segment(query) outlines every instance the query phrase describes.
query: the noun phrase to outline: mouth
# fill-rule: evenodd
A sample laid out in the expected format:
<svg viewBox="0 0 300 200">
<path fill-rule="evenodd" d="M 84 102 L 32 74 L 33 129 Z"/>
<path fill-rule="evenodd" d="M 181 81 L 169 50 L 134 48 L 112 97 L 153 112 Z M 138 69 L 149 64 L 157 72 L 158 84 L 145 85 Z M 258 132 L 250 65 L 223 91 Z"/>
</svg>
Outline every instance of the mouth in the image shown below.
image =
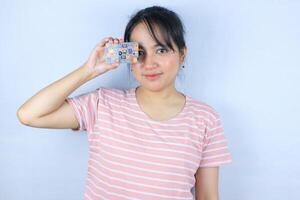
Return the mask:
<svg viewBox="0 0 300 200">
<path fill-rule="evenodd" d="M 158 73 L 156 74 L 149 74 L 143 75 L 149 80 L 154 80 L 159 78 L 162 73 Z"/>
</svg>

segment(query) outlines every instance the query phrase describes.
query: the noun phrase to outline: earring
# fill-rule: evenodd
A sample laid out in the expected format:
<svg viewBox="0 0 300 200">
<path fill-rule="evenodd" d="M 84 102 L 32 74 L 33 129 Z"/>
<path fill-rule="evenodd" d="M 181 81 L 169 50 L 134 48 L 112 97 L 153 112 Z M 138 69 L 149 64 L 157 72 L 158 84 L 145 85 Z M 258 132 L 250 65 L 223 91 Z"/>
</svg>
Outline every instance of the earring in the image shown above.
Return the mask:
<svg viewBox="0 0 300 200">
<path fill-rule="evenodd" d="M 182 58 L 182 63 L 181 67 L 184 68 L 185 67 L 183 63 L 184 63 L 185 59 L 185 57 Z"/>
</svg>

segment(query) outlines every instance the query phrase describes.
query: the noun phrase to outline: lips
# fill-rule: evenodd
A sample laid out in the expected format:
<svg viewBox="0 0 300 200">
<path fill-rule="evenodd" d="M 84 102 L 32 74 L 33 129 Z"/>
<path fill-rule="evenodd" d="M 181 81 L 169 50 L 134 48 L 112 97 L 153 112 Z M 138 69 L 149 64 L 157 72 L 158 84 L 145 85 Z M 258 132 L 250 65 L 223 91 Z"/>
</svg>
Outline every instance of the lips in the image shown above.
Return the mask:
<svg viewBox="0 0 300 200">
<path fill-rule="evenodd" d="M 153 77 L 161 74 L 162 73 L 157 73 L 155 74 L 145 74 L 145 76 L 149 77 Z"/>
<path fill-rule="evenodd" d="M 152 81 L 158 79 L 162 73 L 157 73 L 155 74 L 146 74 L 144 75 L 147 79 Z"/>
</svg>

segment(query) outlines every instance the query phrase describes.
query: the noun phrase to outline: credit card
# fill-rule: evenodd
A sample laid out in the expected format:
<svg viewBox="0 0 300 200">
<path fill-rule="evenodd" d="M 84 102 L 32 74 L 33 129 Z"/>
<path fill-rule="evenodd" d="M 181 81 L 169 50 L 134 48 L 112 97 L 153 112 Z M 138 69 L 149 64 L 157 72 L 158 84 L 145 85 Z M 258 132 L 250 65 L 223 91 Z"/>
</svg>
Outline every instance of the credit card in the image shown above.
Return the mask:
<svg viewBox="0 0 300 200">
<path fill-rule="evenodd" d="M 138 62 L 138 43 L 136 42 L 123 42 L 125 43 L 113 44 L 108 44 L 110 45 L 105 48 L 105 59 L 106 63 L 111 64 L 119 62 L 122 63 L 134 63 Z"/>
</svg>

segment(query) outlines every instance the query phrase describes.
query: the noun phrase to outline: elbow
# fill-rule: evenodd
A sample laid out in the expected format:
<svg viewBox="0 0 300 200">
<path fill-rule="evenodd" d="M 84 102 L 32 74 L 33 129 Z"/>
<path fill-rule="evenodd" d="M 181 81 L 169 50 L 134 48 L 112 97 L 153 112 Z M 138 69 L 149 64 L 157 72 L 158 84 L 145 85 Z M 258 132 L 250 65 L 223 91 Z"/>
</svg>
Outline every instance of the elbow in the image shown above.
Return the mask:
<svg viewBox="0 0 300 200">
<path fill-rule="evenodd" d="M 25 112 L 20 108 L 19 108 L 16 114 L 19 121 L 24 125 L 29 126 L 30 122 L 29 118 L 26 114 L 26 112 Z"/>
<path fill-rule="evenodd" d="M 219 200 L 219 194 L 217 193 L 212 192 L 214 193 L 205 194 L 199 193 L 195 193 L 195 200 Z"/>
<path fill-rule="evenodd" d="M 197 198 L 196 196 L 195 200 L 219 200 L 219 198 L 217 197 L 201 198 L 199 197 Z"/>
<path fill-rule="evenodd" d="M 208 197 L 196 197 L 195 200 L 219 200 L 218 196 L 210 196 Z"/>
</svg>

